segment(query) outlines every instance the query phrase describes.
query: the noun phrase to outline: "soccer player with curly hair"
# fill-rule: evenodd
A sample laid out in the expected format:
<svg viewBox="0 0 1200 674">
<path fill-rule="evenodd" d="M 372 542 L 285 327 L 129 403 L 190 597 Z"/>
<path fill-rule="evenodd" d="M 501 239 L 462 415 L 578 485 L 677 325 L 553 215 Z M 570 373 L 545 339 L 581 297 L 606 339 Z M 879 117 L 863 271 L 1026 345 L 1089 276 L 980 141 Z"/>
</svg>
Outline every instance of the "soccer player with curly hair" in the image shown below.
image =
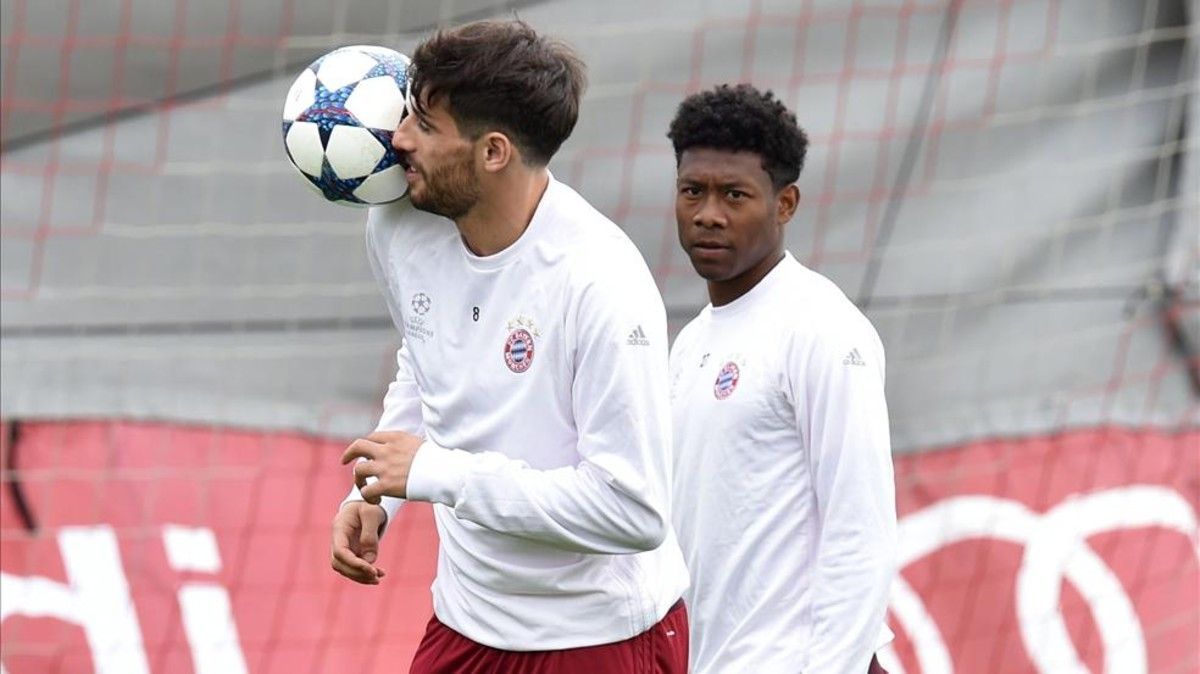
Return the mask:
<svg viewBox="0 0 1200 674">
<path fill-rule="evenodd" d="M 797 182 L 808 143 L 793 114 L 770 93 L 740 85 L 720 87 L 685 98 L 669 128 L 677 163 L 675 210 L 680 243 L 707 286 L 711 303 L 679 333 L 670 355 L 675 461 L 673 518 L 693 582 L 686 595 L 691 621 L 691 667 L 696 674 L 739 672 L 801 672 L 805 674 L 860 674 L 883 671 L 873 654 L 892 638 L 884 618 L 896 565 L 895 493 L 884 385 L 884 349 L 872 325 L 831 281 L 804 266 L 785 250 L 785 229 L 801 201 Z"/>
</svg>

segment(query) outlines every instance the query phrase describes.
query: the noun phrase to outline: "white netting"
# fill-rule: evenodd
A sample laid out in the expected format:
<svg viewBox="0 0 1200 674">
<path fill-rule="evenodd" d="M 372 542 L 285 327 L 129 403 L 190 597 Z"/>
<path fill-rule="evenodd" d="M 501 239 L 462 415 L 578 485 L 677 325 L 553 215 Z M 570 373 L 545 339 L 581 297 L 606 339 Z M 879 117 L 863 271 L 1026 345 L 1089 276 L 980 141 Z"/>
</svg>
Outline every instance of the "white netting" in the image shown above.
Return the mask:
<svg viewBox="0 0 1200 674">
<path fill-rule="evenodd" d="M 54 448 L 51 456 L 8 463 L 4 483 L 56 484 L 55 461 L 70 462 L 74 419 L 102 419 L 89 444 L 120 454 L 129 420 L 271 434 L 292 431 L 346 438 L 371 427 L 392 368 L 397 338 L 363 258 L 361 212 L 325 204 L 303 186 L 284 157 L 278 124 L 285 91 L 300 68 L 337 45 L 378 43 L 405 51 L 435 25 L 516 13 L 575 46 L 588 64 L 591 83 L 577 129 L 551 167 L 628 231 L 655 272 L 676 330 L 705 303 L 704 289 L 676 245 L 671 205 L 674 162 L 664 131 L 682 96 L 720 82 L 747 80 L 775 91 L 796 113 L 812 141 L 788 246 L 801 261 L 827 275 L 864 308 L 884 338 L 902 514 L 973 493 L 1016 499 L 1033 513 L 1046 513 L 1072 497 L 1149 484 L 1172 488 L 1194 512 L 1191 539 L 1178 538 L 1188 521 L 1159 522 L 1114 568 L 1138 607 L 1150 671 L 1196 672 L 1196 611 L 1171 604 L 1162 578 L 1183 578 L 1183 596 L 1197 587 L 1194 542 L 1196 428 L 1200 423 L 1200 158 L 1195 0 L 845 0 L 446 2 L 189 2 L 4 0 L 0 5 L 0 254 L 3 418 L 31 430 L 25 447 Z M 1024 644 L 1013 597 L 1015 552 L 984 547 L 952 560 L 914 562 L 905 575 L 934 618 L 907 600 L 893 671 L 940 672 L 941 652 L 926 625 L 936 624 L 958 670 L 1027 671 L 1063 648 Z M 1062 604 L 1080 659 L 1095 671 L 1121 661 L 1092 627 L 1093 589 L 1066 584 Z M 205 464 L 211 439 L 167 435 L 157 474 L 171 474 L 175 450 Z M 13 648 L 55 650 L 5 630 L 4 664 L 18 674 Z M 222 545 L 254 538 L 258 514 L 218 535 Z M 256 643 L 264 654 L 285 641 L 286 621 L 278 617 Z M 5 500 L 5 540 L 29 543 L 20 530 L 19 508 Z M 149 508 L 120 522 L 143 534 L 161 518 Z M 324 628 L 303 648 L 341 648 L 337 628 Z M 175 670 L 165 636 L 150 668 Z M 975 597 L 1006 603 L 996 612 L 960 608 Z M 949 522 L 934 536 L 941 545 L 966 530 Z M 314 505 L 315 534 L 325 523 L 332 501 Z M 1018 511 L 996 505 L 993 516 L 1034 524 Z M 290 660 L 265 655 L 249 667 L 264 671 Z M 219 507 L 206 500 L 194 515 L 203 524 Z M 327 466 L 294 474 L 300 480 L 337 473 Z M 6 571 L 43 573 L 33 558 Z M 202 490 L 219 490 L 223 474 L 207 474 Z M 77 672 L 67 646 L 56 668 Z M 315 671 L 342 671 L 321 657 Z M 106 480 L 102 460 L 88 479 Z M 298 579 L 286 592 L 310 590 Z"/>
</svg>

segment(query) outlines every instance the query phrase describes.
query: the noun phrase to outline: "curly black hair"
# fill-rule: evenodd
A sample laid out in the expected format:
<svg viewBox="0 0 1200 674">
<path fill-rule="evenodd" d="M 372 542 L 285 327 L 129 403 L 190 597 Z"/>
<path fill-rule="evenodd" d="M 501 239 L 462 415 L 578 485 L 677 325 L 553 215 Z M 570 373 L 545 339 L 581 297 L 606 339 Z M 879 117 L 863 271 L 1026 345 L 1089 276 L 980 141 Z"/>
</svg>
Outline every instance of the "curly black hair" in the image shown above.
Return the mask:
<svg viewBox="0 0 1200 674">
<path fill-rule="evenodd" d="M 667 134 L 673 144 L 677 167 L 682 153 L 690 148 L 709 148 L 721 150 L 754 152 L 760 155 L 763 167 L 777 190 L 796 181 L 802 168 L 808 144 L 807 136 L 797 123 L 795 116 L 769 91 L 763 92 L 748 84 L 720 85 L 714 89 L 689 96 L 681 102 Z"/>
</svg>

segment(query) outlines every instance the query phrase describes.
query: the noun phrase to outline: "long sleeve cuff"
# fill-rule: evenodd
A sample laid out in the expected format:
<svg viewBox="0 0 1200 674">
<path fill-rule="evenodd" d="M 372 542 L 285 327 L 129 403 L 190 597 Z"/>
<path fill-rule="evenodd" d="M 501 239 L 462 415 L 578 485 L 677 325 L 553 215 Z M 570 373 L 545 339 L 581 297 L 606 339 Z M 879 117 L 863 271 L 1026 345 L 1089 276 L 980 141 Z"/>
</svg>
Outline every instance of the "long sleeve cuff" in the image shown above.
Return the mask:
<svg viewBox="0 0 1200 674">
<path fill-rule="evenodd" d="M 466 451 L 444 448 L 429 440 L 425 440 L 415 453 L 409 473 L 406 491 L 408 500 L 425 501 L 454 507 L 464 487 L 467 475 L 471 465 L 472 455 Z"/>
</svg>

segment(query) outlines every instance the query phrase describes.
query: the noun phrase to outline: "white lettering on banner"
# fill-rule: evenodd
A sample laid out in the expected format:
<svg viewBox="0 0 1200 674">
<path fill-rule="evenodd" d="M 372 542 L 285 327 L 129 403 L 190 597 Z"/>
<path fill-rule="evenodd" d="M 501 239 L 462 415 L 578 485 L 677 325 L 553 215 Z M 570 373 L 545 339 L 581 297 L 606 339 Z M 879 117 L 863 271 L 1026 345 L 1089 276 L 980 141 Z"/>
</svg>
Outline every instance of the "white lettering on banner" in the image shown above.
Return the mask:
<svg viewBox="0 0 1200 674">
<path fill-rule="evenodd" d="M 116 535 L 111 525 L 89 527 L 62 527 L 57 537 L 68 581 L 63 583 L 42 577 L 24 577 L 0 572 L 0 621 L 15 615 L 39 618 L 52 618 L 82 626 L 97 674 L 150 674 L 140 627 L 120 556 Z M 196 674 L 244 674 L 248 671 L 235 624 L 230 598 L 225 588 L 215 582 L 183 582 L 177 596 Z M 166 525 L 162 534 L 168 562 L 175 571 L 216 574 L 222 568 L 215 536 L 210 529 Z M 0 674 L 8 674 L 1 661 Z"/>
<path fill-rule="evenodd" d="M 1120 529 L 1152 527 L 1183 535 L 1200 559 L 1200 524 L 1191 503 L 1171 488 L 1153 485 L 1134 485 L 1070 497 L 1041 514 L 1012 499 L 983 495 L 948 497 L 903 518 L 899 523 L 899 563 L 902 568 L 946 547 L 965 540 L 992 539 L 1025 547 L 1015 584 L 1017 626 L 1034 668 L 1043 674 L 1083 674 L 1087 672 L 1067 630 L 1061 607 L 1061 586 L 1064 580 L 1078 590 L 1098 631 L 1105 674 L 1146 674 L 1149 667 L 1145 635 L 1133 602 L 1113 570 L 1087 543 L 1090 536 Z M 67 577 L 66 583 L 43 577 L 0 573 L 0 622 L 14 615 L 56 619 L 82 627 L 97 674 L 150 674 L 140 627 L 112 526 L 60 528 L 57 539 Z M 246 674 L 247 669 L 228 592 L 218 581 L 191 576 L 182 583 L 177 595 L 181 618 L 196 674 Z M 941 631 L 920 595 L 899 575 L 891 591 L 891 612 L 913 646 L 919 674 L 954 674 L 954 663 Z M 161 535 L 170 568 L 187 574 L 217 574 L 222 566 L 216 537 L 210 528 L 166 525 Z M 895 674 L 905 674 L 891 645 L 880 650 L 880 661 Z"/>
<path fill-rule="evenodd" d="M 163 542 L 169 565 L 173 570 L 216 574 L 221 568 L 220 554 L 214 533 L 211 529 L 190 527 L 170 524 L 163 527 Z"/>
<path fill-rule="evenodd" d="M 990 496 L 968 496 L 945 499 L 902 519 L 899 524 L 900 568 L 941 548 L 964 540 L 989 538 L 1026 546 L 1016 584 L 1018 620 L 1023 641 L 1037 670 L 1045 674 L 1087 674 L 1066 629 L 1059 602 L 1059 587 L 1064 577 L 1080 592 L 1100 632 L 1106 674 L 1145 674 L 1148 667 L 1144 633 L 1128 594 L 1108 565 L 1088 546 L 1087 537 L 1098 533 L 1133 527 L 1162 527 L 1188 536 L 1199 558 L 1197 517 L 1186 499 L 1167 487 L 1135 485 L 1072 498 L 1040 516 L 1018 502 Z M 954 668 L 940 631 L 916 592 L 899 575 L 893 587 L 890 607 L 912 641 L 922 674 L 952 674 Z"/>
<path fill-rule="evenodd" d="M 196 674 L 246 674 L 247 668 L 234 621 L 229 597 L 224 587 L 211 583 L 187 583 L 179 590 L 179 601 L 185 630 L 191 651 Z"/>
<path fill-rule="evenodd" d="M 189 644 L 196 674 L 245 674 L 247 668 L 239 640 L 230 600 L 226 589 L 216 583 L 188 582 L 180 588 L 178 596 L 184 628 Z M 169 563 L 174 570 L 208 573 L 218 573 L 221 567 L 219 550 L 213 532 L 209 529 L 166 525 L 163 532 L 163 540 Z"/>
<path fill-rule="evenodd" d="M 64 584 L 40 577 L 23 577 L 0 573 L 0 622 L 13 615 L 54 618 L 82 626 L 98 674 L 148 674 L 149 670 L 138 622 L 121 562 L 116 536 L 111 526 L 63 527 L 57 537 L 68 581 Z M 0 663 L 0 673 L 6 671 Z"/>
</svg>

